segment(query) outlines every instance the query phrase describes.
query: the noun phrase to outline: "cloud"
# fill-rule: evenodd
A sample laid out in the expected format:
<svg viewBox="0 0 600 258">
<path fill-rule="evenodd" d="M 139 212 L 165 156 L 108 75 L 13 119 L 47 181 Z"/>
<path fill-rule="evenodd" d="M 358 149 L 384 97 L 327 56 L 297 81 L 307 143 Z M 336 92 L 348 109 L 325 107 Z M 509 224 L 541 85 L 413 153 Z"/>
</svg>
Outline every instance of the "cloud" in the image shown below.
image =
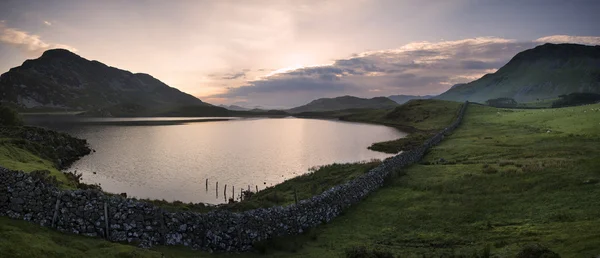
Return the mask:
<svg viewBox="0 0 600 258">
<path fill-rule="evenodd" d="M 241 78 L 245 78 L 245 72 L 240 72 L 236 73 L 230 73 L 226 74 L 220 78 L 223 80 L 232 80 Z"/>
<path fill-rule="evenodd" d="M 48 21 L 43 21 L 44 24 L 48 26 L 52 26 L 52 23 Z"/>
<path fill-rule="evenodd" d="M 27 55 L 31 56 L 40 54 L 45 51 L 49 49 L 60 48 L 67 49 L 76 53 L 76 49 L 68 45 L 48 43 L 42 40 L 40 36 L 23 31 L 13 28 L 7 27 L 4 22 L 0 22 L 0 43 L 1 43 L 13 46 L 22 51 Z"/>
<path fill-rule="evenodd" d="M 555 35 L 553 36 L 549 36 L 540 38 L 536 40 L 535 41 L 535 42 L 546 43 L 570 43 L 590 45 L 600 45 L 600 37 L 594 36 L 579 36 L 559 35 Z"/>
<path fill-rule="evenodd" d="M 213 96 L 232 100 L 243 99 L 251 103 L 276 106 L 294 106 L 303 104 L 316 98 L 337 96 L 349 94 L 364 97 L 384 96 L 397 94 L 418 95 L 439 94 L 455 84 L 473 81 L 488 73 L 492 73 L 505 64 L 517 53 L 545 42 L 560 43 L 568 42 L 586 44 L 598 44 L 600 37 L 584 37 L 559 35 L 546 37 L 531 41 L 522 41 L 493 37 L 474 38 L 452 41 L 430 42 L 426 41 L 409 43 L 398 48 L 353 54 L 350 58 L 336 60 L 330 65 L 323 65 L 293 69 L 283 69 L 254 81 L 249 81 L 245 86 L 229 88 L 224 93 Z"/>
</svg>

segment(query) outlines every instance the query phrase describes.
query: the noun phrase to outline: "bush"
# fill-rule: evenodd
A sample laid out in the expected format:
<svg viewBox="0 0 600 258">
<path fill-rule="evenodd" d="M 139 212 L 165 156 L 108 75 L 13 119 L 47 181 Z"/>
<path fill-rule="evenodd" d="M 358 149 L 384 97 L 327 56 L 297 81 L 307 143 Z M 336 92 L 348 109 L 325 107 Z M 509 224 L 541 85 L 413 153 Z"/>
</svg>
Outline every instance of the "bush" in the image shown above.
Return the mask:
<svg viewBox="0 0 600 258">
<path fill-rule="evenodd" d="M 496 168 L 488 166 L 484 166 L 483 171 L 481 171 L 485 174 L 494 174 L 498 172 L 498 170 Z"/>
<path fill-rule="evenodd" d="M 600 102 L 600 94 L 590 93 L 573 93 L 566 95 L 560 95 L 559 97 L 560 99 L 553 102 L 552 105 L 553 108 L 572 106 L 584 105 L 588 104 L 592 104 Z"/>
<path fill-rule="evenodd" d="M 347 258 L 393 258 L 395 257 L 391 252 L 379 250 L 370 250 L 363 246 L 355 246 L 348 249 L 347 249 L 345 253 Z"/>
<path fill-rule="evenodd" d="M 23 124 L 21 118 L 17 112 L 12 109 L 5 106 L 0 106 L 0 125 L 5 126 L 19 126 Z"/>
<path fill-rule="evenodd" d="M 493 107 L 504 108 L 509 108 L 516 107 L 518 103 L 513 99 L 511 98 L 497 98 L 495 99 L 490 99 L 485 102 L 488 105 Z"/>
<path fill-rule="evenodd" d="M 560 258 L 560 256 L 556 253 L 550 250 L 546 247 L 539 244 L 529 244 L 531 245 L 524 246 L 521 250 L 517 255 L 516 258 Z"/>
</svg>

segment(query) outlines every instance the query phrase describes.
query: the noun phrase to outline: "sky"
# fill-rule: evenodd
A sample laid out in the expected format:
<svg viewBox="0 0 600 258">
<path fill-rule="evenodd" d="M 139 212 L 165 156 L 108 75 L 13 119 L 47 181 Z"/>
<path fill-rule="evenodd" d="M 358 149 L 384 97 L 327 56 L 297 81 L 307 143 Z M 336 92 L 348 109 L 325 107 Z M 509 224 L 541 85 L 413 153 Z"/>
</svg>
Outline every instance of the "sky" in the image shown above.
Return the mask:
<svg viewBox="0 0 600 258">
<path fill-rule="evenodd" d="M 572 43 L 600 45 L 600 1 L 594 0 L 359 0 L 216 0 L 208 1 L 112 0 L 102 1 L 80 0 L 0 0 L 0 73 L 19 65 L 25 60 L 39 57 L 43 51 L 54 48 L 66 48 L 85 58 L 133 72 L 147 73 L 168 84 L 212 104 L 233 104 L 251 107 L 281 108 L 302 105 L 316 98 L 349 95 L 363 97 L 440 94 L 455 84 L 469 82 L 498 69 L 517 53 L 543 43 Z"/>
</svg>

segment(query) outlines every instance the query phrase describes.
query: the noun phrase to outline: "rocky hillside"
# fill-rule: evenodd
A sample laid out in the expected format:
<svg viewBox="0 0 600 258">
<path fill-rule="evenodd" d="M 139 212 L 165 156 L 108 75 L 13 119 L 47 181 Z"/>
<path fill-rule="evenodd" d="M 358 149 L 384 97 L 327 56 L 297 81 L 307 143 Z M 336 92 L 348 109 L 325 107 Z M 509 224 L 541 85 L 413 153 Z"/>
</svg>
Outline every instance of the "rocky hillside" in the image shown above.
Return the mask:
<svg viewBox="0 0 600 258">
<path fill-rule="evenodd" d="M 21 66 L 13 68 L 0 76 L 0 101 L 7 103 L 12 103 L 20 109 L 45 108 L 52 108 L 70 110 L 93 110 L 104 109 L 120 105 L 134 105 L 154 109 L 166 108 L 178 105 L 207 105 L 198 99 L 169 86 L 148 74 L 134 73 L 108 66 L 97 61 L 90 61 L 66 50 L 59 49 L 45 51 L 42 56 L 36 59 L 25 61 Z"/>
<path fill-rule="evenodd" d="M 392 100 L 388 98 L 384 97 L 377 97 L 369 99 L 360 98 L 351 96 L 341 96 L 343 97 L 329 98 L 323 98 L 315 100 L 305 105 L 290 109 L 288 112 L 293 113 L 310 112 L 331 111 L 349 109 L 359 109 L 363 108 L 378 109 L 392 108 L 398 106 L 398 104 Z"/>
<path fill-rule="evenodd" d="M 578 92 L 600 93 L 600 46 L 589 46 L 573 44 L 544 44 L 517 54 L 508 63 L 493 74 L 488 74 L 479 79 L 472 82 L 455 86 L 435 98 L 444 100 L 463 101 L 468 100 L 482 103 L 489 99 L 505 97 L 514 99 L 518 102 L 528 102 L 540 99 L 555 98 L 563 94 Z"/>
</svg>

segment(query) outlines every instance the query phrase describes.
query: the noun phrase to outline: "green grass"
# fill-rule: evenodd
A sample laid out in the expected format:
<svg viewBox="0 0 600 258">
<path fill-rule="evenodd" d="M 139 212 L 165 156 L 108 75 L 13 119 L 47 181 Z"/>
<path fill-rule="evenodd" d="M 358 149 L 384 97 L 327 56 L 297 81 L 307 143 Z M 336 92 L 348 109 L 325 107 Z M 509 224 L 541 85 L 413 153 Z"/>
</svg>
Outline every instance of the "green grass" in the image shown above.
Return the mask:
<svg viewBox="0 0 600 258">
<path fill-rule="evenodd" d="M 4 139 L 0 139 L 0 165 L 6 168 L 14 170 L 21 170 L 25 172 L 29 172 L 37 170 L 46 170 L 50 171 L 50 176 L 53 176 L 67 188 L 73 188 L 75 185 L 73 181 L 68 179 L 66 175 L 57 169 L 55 167 L 53 163 L 36 155 L 33 154 L 29 151 L 12 143 L 11 144 L 12 139 Z"/>
<path fill-rule="evenodd" d="M 30 222 L 13 220 L 5 217 L 0 217 L 0 253 L 1 257 L 58 257 L 62 258 L 71 257 L 155 257 L 161 257 L 161 252 L 146 250 L 132 246 L 109 242 L 101 239 L 61 233 L 29 223 Z"/>
<path fill-rule="evenodd" d="M 594 257 L 600 254 L 600 233 L 594 229 L 600 227 L 600 184 L 600 130 L 593 130 L 600 125 L 600 105 L 548 110 L 507 110 L 471 105 L 468 110 L 463 125 L 437 147 L 433 148 L 420 164 L 407 168 L 405 176 L 392 179 L 388 185 L 350 209 L 342 216 L 316 230 L 316 240 L 302 243 L 303 248 L 295 252 L 274 252 L 273 256 L 322 257 L 338 257 L 351 248 L 359 246 L 391 252 L 402 257 L 414 257 L 480 253 L 488 247 L 491 253 L 503 257 L 514 257 L 524 244 L 534 242 L 543 244 L 564 257 Z M 447 162 L 439 162 L 442 157 Z"/>
</svg>

